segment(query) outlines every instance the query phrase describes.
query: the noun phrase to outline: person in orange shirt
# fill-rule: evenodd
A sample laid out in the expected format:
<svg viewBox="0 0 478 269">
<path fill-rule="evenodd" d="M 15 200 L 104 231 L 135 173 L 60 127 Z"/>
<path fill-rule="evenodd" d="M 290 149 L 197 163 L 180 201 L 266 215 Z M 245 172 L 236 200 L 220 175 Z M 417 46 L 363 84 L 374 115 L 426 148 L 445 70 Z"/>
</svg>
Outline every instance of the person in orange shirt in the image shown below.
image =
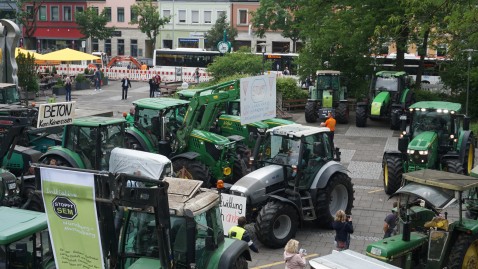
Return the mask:
<svg viewBox="0 0 478 269">
<path fill-rule="evenodd" d="M 333 144 L 334 137 L 334 133 L 336 124 L 336 121 L 333 116 L 331 112 L 328 112 L 328 117 L 326 121 L 321 123 L 320 126 L 324 127 L 328 127 L 330 130 L 329 136 L 331 140 L 332 144 Z"/>
</svg>

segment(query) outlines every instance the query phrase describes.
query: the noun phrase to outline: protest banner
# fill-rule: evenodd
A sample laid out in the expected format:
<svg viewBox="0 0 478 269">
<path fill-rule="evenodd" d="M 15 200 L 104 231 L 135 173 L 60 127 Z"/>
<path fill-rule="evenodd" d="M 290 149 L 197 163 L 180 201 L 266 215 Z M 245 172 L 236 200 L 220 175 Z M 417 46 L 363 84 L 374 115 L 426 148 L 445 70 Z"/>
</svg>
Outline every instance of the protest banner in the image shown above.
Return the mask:
<svg viewBox="0 0 478 269">
<path fill-rule="evenodd" d="M 37 128 L 43 128 L 52 127 L 70 124 L 73 122 L 75 115 L 76 102 L 62 102 L 58 103 L 50 103 L 42 104 L 39 106 L 37 122 Z"/>
<path fill-rule="evenodd" d="M 231 227 L 238 225 L 237 224 L 238 217 L 245 216 L 246 210 L 246 197 L 239 196 L 226 194 L 221 194 L 221 199 L 220 208 L 222 221 L 224 230 L 224 233 L 226 236 Z"/>
<path fill-rule="evenodd" d="M 241 113 L 240 117 L 241 125 L 273 118 L 276 117 L 276 76 L 272 74 L 265 75 L 245 78 L 240 79 L 240 109 Z"/>
</svg>

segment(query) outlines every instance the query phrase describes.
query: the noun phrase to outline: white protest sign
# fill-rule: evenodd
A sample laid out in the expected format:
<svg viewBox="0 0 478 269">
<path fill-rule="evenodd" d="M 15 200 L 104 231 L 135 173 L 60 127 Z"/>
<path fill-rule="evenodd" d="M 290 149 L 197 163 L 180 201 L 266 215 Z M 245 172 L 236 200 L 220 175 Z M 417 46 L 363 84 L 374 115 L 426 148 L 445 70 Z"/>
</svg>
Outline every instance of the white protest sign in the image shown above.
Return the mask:
<svg viewBox="0 0 478 269">
<path fill-rule="evenodd" d="M 76 102 L 61 102 L 59 103 L 53 103 L 41 104 L 38 111 L 37 128 L 42 128 L 58 126 L 70 124 L 73 122 L 75 115 Z"/>
<path fill-rule="evenodd" d="M 241 124 L 246 124 L 272 118 L 276 117 L 276 75 L 272 74 L 265 75 L 246 78 L 240 80 L 240 108 L 241 114 L 240 116 Z"/>
<path fill-rule="evenodd" d="M 245 215 L 246 211 L 246 197 L 239 196 L 226 194 L 221 194 L 221 201 L 220 208 L 222 220 L 224 231 L 224 235 L 227 235 L 229 230 L 235 225 L 236 227 L 238 218 Z"/>
</svg>

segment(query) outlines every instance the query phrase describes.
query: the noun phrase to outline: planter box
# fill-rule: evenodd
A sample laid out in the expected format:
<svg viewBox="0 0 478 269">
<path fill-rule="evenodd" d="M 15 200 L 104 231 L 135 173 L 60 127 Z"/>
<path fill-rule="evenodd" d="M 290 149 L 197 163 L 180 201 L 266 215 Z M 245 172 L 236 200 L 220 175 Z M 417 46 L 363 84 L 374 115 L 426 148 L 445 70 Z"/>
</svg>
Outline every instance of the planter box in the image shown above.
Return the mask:
<svg viewBox="0 0 478 269">
<path fill-rule="evenodd" d="M 108 85 L 108 77 L 104 77 L 102 80 L 102 84 L 103 86 Z"/>
<path fill-rule="evenodd" d="M 90 87 L 89 81 L 83 81 L 79 82 L 76 82 L 75 85 L 75 90 L 82 90 L 89 89 Z"/>
<path fill-rule="evenodd" d="M 58 96 L 59 95 L 66 95 L 66 92 L 65 87 L 53 87 L 52 89 L 52 93 Z"/>
</svg>

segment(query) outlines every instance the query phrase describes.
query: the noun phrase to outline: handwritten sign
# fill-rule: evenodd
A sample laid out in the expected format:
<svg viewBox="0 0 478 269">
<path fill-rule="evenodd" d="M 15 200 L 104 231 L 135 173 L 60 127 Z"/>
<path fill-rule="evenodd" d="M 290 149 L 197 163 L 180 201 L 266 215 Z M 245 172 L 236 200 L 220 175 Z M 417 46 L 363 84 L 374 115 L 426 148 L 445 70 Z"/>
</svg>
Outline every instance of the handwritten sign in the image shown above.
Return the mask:
<svg viewBox="0 0 478 269">
<path fill-rule="evenodd" d="M 220 208 L 222 220 L 224 231 L 224 235 L 227 235 L 229 230 L 235 225 L 236 227 L 238 218 L 245 215 L 246 211 L 246 197 L 239 196 L 226 194 L 221 194 L 221 201 Z"/>
<path fill-rule="evenodd" d="M 273 73 L 268 75 L 258 76 L 240 79 L 240 98 L 241 124 L 246 124 L 272 118 L 276 117 L 276 77 Z"/>
<path fill-rule="evenodd" d="M 38 118 L 37 123 L 37 128 L 42 128 L 58 126 L 70 124 L 72 123 L 75 115 L 76 102 L 61 102 L 59 103 L 53 103 L 41 104 L 39 108 Z"/>
</svg>

